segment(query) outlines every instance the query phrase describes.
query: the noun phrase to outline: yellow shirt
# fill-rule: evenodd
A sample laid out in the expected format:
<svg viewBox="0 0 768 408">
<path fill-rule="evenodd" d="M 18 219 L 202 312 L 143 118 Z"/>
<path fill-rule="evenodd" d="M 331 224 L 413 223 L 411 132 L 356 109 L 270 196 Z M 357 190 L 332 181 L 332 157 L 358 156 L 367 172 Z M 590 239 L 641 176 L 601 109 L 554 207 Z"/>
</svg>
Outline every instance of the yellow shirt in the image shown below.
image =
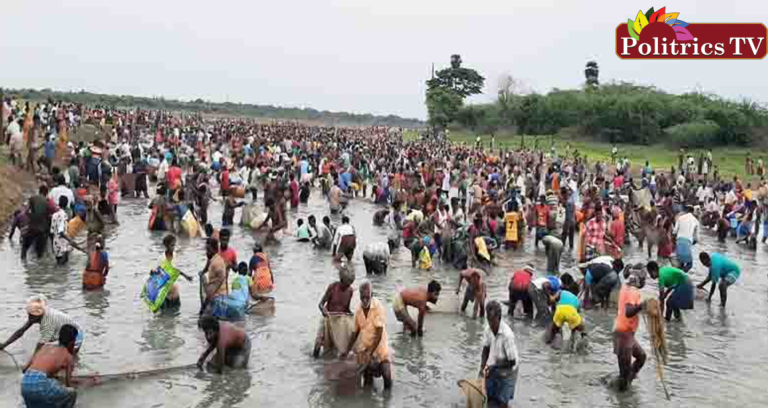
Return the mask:
<svg viewBox="0 0 768 408">
<path fill-rule="evenodd" d="M 505 240 L 508 242 L 514 242 L 518 241 L 518 224 L 519 216 L 517 212 L 510 212 L 505 215 L 506 231 Z"/>
<path fill-rule="evenodd" d="M 386 322 L 386 310 L 378 299 L 372 298 L 370 308 L 367 315 L 363 311 L 362 306 L 358 306 L 355 315 L 355 331 L 359 333 L 357 344 L 355 348 L 358 353 L 370 350 L 374 345 L 375 335 L 377 328 L 382 328 L 383 332 L 379 344 L 374 353 L 374 358 L 381 362 L 389 361 L 389 355 L 387 343 Z"/>
<path fill-rule="evenodd" d="M 751 201 L 752 199 L 753 193 L 751 189 L 745 189 L 744 191 L 743 189 L 743 194 L 746 200 Z"/>
<path fill-rule="evenodd" d="M 431 255 L 428 247 L 425 246 L 422 250 L 419 256 L 419 268 L 423 270 L 427 270 L 432 268 L 432 264 Z"/>
</svg>

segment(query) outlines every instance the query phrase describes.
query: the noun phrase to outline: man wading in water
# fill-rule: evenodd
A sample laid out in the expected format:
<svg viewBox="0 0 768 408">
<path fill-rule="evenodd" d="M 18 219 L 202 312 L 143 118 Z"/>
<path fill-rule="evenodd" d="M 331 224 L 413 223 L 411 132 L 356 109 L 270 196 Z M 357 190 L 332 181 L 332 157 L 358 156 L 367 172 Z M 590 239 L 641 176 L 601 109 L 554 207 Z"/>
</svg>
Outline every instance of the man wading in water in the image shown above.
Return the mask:
<svg viewBox="0 0 768 408">
<path fill-rule="evenodd" d="M 474 302 L 473 314 L 473 318 L 475 318 L 479 315 L 483 319 L 485 309 L 484 305 L 486 296 L 486 286 L 482 278 L 483 273 L 481 270 L 473 268 L 469 268 L 460 272 L 459 277 L 459 283 L 456 292 L 457 296 L 460 292 L 461 286 L 464 279 L 468 282 L 461 308 L 461 314 L 465 313 L 468 302 Z"/>
<path fill-rule="evenodd" d="M 356 246 L 356 235 L 354 227 L 349 224 L 350 220 L 347 216 L 342 216 L 342 224 L 336 231 L 332 247 L 332 252 L 335 260 L 340 261 L 342 257 L 346 257 L 351 262 Z"/>
<path fill-rule="evenodd" d="M 285 213 L 284 203 L 279 199 L 276 200 L 269 196 L 265 201 L 265 205 L 268 209 L 268 215 L 264 221 L 257 230 L 259 230 L 264 227 L 267 223 L 271 221 L 271 226 L 264 242 L 266 245 L 267 243 L 279 241 L 275 236 L 276 233 L 286 228 L 287 224 Z"/>
<path fill-rule="evenodd" d="M 370 282 L 366 281 L 360 286 L 360 304 L 355 314 L 355 330 L 347 350 L 340 356 L 343 360 L 355 346 L 359 337 L 360 342 L 355 352 L 358 366 L 356 384 L 359 384 L 359 376 L 363 377 L 365 386 L 372 385 L 374 377 L 382 377 L 384 381 L 384 389 L 392 389 L 392 378 L 390 358 L 386 328 L 386 310 L 379 300 L 372 298 L 372 290 Z"/>
<path fill-rule="evenodd" d="M 497 301 L 490 301 L 486 307 L 488 324 L 484 331 L 480 374 L 484 378 L 489 407 L 513 407 L 512 402 L 514 398 L 519 360 L 513 331 L 506 322 L 502 321 L 502 307 Z"/>
<path fill-rule="evenodd" d="M 355 279 L 354 271 L 347 266 L 344 266 L 339 269 L 339 280 L 329 285 L 323 297 L 318 305 L 318 307 L 323 317 L 317 333 L 313 354 L 315 358 L 319 357 L 322 348 L 325 347 L 326 351 L 337 346 L 332 343 L 331 329 L 329 326 L 329 317 L 332 315 L 343 315 L 352 316 L 350 305 L 354 290 L 352 286 Z M 338 350 L 342 352 L 346 350 Z"/>
<path fill-rule="evenodd" d="M 617 356 L 620 374 L 618 387 L 621 392 L 626 390 L 642 368 L 646 359 L 646 354 L 635 338 L 635 333 L 639 325 L 639 314 L 645 307 L 646 303 L 641 301 L 640 289 L 645 285 L 646 273 L 643 267 L 638 268 L 628 268 L 624 270 L 625 283 L 621 287 L 619 294 L 617 315 L 615 319 L 613 336 L 614 342 L 614 352 Z M 656 274 L 658 267 L 650 268 L 652 277 Z"/>
</svg>

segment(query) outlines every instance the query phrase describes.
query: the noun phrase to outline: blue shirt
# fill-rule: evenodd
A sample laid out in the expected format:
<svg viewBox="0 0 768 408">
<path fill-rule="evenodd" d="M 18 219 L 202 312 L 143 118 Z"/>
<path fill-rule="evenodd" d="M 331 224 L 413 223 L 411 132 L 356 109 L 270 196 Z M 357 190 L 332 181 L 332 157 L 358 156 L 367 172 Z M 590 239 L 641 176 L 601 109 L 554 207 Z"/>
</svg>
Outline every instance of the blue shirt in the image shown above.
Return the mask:
<svg viewBox="0 0 768 408">
<path fill-rule="evenodd" d="M 297 237 L 300 239 L 309 239 L 310 237 L 308 226 L 308 224 L 303 224 L 302 226 L 298 228 L 297 233 Z"/>
<path fill-rule="evenodd" d="M 343 172 L 345 173 L 340 174 L 339 178 L 340 182 L 340 186 L 341 190 L 346 191 L 351 183 L 352 181 L 352 177 L 351 173 L 347 172 Z"/>
<path fill-rule="evenodd" d="M 53 159 L 55 155 L 55 143 L 51 140 L 50 140 L 45 143 L 44 149 L 44 153 L 45 157 L 49 159 Z"/>
<path fill-rule="evenodd" d="M 232 289 L 229 294 L 230 299 L 232 304 L 239 307 L 245 307 L 248 303 L 250 299 L 250 294 L 249 289 L 251 281 L 249 277 L 242 275 L 238 275 L 234 280 L 231 285 Z"/>
<path fill-rule="evenodd" d="M 308 173 L 309 164 L 306 160 L 302 160 L 300 163 L 300 172 L 301 176 L 303 176 Z"/>
<path fill-rule="evenodd" d="M 579 301 L 576 295 L 566 290 L 560 290 L 560 297 L 558 305 L 569 305 L 574 307 L 575 309 L 579 309 Z"/>
<path fill-rule="evenodd" d="M 716 253 L 711 253 L 710 256 L 711 261 L 710 272 L 710 277 L 713 283 L 717 284 L 720 278 L 724 278 L 730 274 L 734 275 L 737 279 L 740 275 L 740 269 L 737 264 L 722 254 Z"/>
</svg>

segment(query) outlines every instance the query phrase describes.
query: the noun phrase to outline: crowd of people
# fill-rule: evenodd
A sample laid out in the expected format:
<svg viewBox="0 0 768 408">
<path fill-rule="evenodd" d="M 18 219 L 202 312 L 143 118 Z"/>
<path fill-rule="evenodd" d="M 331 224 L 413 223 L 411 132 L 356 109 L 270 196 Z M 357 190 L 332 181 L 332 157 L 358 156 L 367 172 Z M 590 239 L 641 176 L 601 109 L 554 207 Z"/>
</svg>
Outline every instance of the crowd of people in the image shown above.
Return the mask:
<svg viewBox="0 0 768 408">
<path fill-rule="evenodd" d="M 52 102 L 35 106 L 4 101 L 4 110 L 14 163 L 34 163 L 27 169 L 37 172 L 42 186 L 14 215 L 9 239 L 19 230 L 22 260 L 31 247 L 42 257 L 50 240 L 57 263 L 66 264 L 73 249 L 88 253 L 82 279 L 85 291 L 104 287 L 110 268 L 104 233 L 106 223 L 118 224 L 122 199 L 148 198 L 149 229 L 165 235 L 163 257 L 143 282 L 142 297 L 152 312 L 179 306 L 178 278 L 200 279 L 203 289 L 199 325 L 210 345 L 198 362 L 201 369 L 212 352 L 211 370 L 247 366 L 252 341 L 235 322 L 270 301 L 277 280 L 263 247 L 291 236 L 333 256 L 340 278 L 328 286 L 318 305 L 322 317 L 313 353 L 335 351 L 343 359 L 354 351 L 359 379 L 367 385 L 382 376 L 385 388 L 392 388 L 395 375 L 388 347 L 385 300 L 375 298 L 367 280 L 354 289 L 353 257 L 360 243 L 366 274 L 386 274 L 392 254 L 402 248 L 411 255 L 412 268 L 431 269 L 437 262 L 457 270 L 462 315 L 472 302 L 472 316 L 488 320 L 479 361 L 489 401 L 500 406 L 512 406 L 520 361 L 513 330 L 502 315 L 503 304 L 512 316 L 521 302 L 523 314 L 547 327 L 547 343 L 563 336 L 562 326 L 569 326 L 572 349 L 585 349 L 589 331 L 583 313 L 592 307 L 617 307 L 614 340 L 619 369 L 619 390 L 627 389 L 646 361 L 645 352 L 634 337 L 647 304 L 639 295 L 648 278 L 658 280 L 660 307 L 668 322 L 694 307 L 695 285 L 688 273 L 695 264 L 693 250 L 705 228 L 713 228 L 722 240 L 733 233 L 740 242 L 755 244 L 768 198 L 768 186 L 762 178 L 756 190 L 736 177 L 731 182 L 696 168 L 682 165 L 667 172 L 617 159 L 617 164 L 591 162 L 574 150 L 559 156 L 555 148 L 486 149 L 435 139 L 404 141 L 401 129 L 379 127 L 351 128 L 233 119 L 214 119 L 157 111 L 101 109 Z M 24 377 L 22 394 L 30 407 L 75 402 L 68 380 L 84 336 L 83 326 L 48 304 L 43 294 L 29 299 L 27 323 L 0 346 L 1 351 L 16 341 L 33 325 L 40 324 L 41 337 Z M 429 311 L 439 300 L 443 286 L 437 278 L 424 287 L 401 288 L 390 305 L 398 321 L 412 336 L 422 336 Z M 527 264 L 509 273 L 509 298 L 490 300 L 484 280 L 502 250 L 512 259 L 528 239 L 546 252 L 546 265 Z M 708 301 L 718 288 L 721 307 L 726 305 L 728 289 L 738 280 L 741 268 L 724 254 L 700 251 L 698 259 L 710 274 L 697 288 L 710 284 Z M 206 265 L 197 277 L 186 275 L 173 265 L 176 236 L 182 234 L 206 238 Z M 347 207 L 366 200 L 379 206 L 371 223 L 388 231 L 386 242 L 358 242 L 356 228 L 345 213 Z M 251 262 L 238 262 L 237 252 L 229 245 L 235 227 L 264 231 L 263 239 L 255 239 Z M 85 118 L 97 118 L 103 136 L 91 143 L 59 142 Z M 287 209 L 304 205 L 311 195 L 321 194 L 328 202 L 328 213 L 292 221 Z M 623 252 L 632 239 L 648 245 L 648 262 L 624 263 Z M 564 271 L 559 262 L 565 251 L 572 251 L 579 262 L 576 270 Z M 221 201 L 224 209 L 220 223 L 208 217 L 212 201 Z M 34 145 L 38 131 L 47 139 L 41 156 Z M 61 370 L 66 372 L 64 387 L 52 378 Z M 360 305 L 353 313 L 350 302 L 357 290 Z M 414 320 L 407 308 L 419 311 Z"/>
</svg>

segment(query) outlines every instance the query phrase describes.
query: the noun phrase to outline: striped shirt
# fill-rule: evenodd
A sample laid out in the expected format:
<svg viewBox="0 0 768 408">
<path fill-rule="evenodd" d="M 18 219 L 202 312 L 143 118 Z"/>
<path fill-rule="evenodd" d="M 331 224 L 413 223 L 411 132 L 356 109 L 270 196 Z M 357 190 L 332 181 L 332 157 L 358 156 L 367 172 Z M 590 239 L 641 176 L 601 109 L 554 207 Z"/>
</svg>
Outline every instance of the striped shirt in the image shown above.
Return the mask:
<svg viewBox="0 0 768 408">
<path fill-rule="evenodd" d="M 66 325 L 71 325 L 77 328 L 79 333 L 81 330 L 80 326 L 68 315 L 51 307 L 47 307 L 40 323 L 40 338 L 38 343 L 43 344 L 58 342 L 59 337 L 59 333 L 62 327 Z"/>
</svg>

